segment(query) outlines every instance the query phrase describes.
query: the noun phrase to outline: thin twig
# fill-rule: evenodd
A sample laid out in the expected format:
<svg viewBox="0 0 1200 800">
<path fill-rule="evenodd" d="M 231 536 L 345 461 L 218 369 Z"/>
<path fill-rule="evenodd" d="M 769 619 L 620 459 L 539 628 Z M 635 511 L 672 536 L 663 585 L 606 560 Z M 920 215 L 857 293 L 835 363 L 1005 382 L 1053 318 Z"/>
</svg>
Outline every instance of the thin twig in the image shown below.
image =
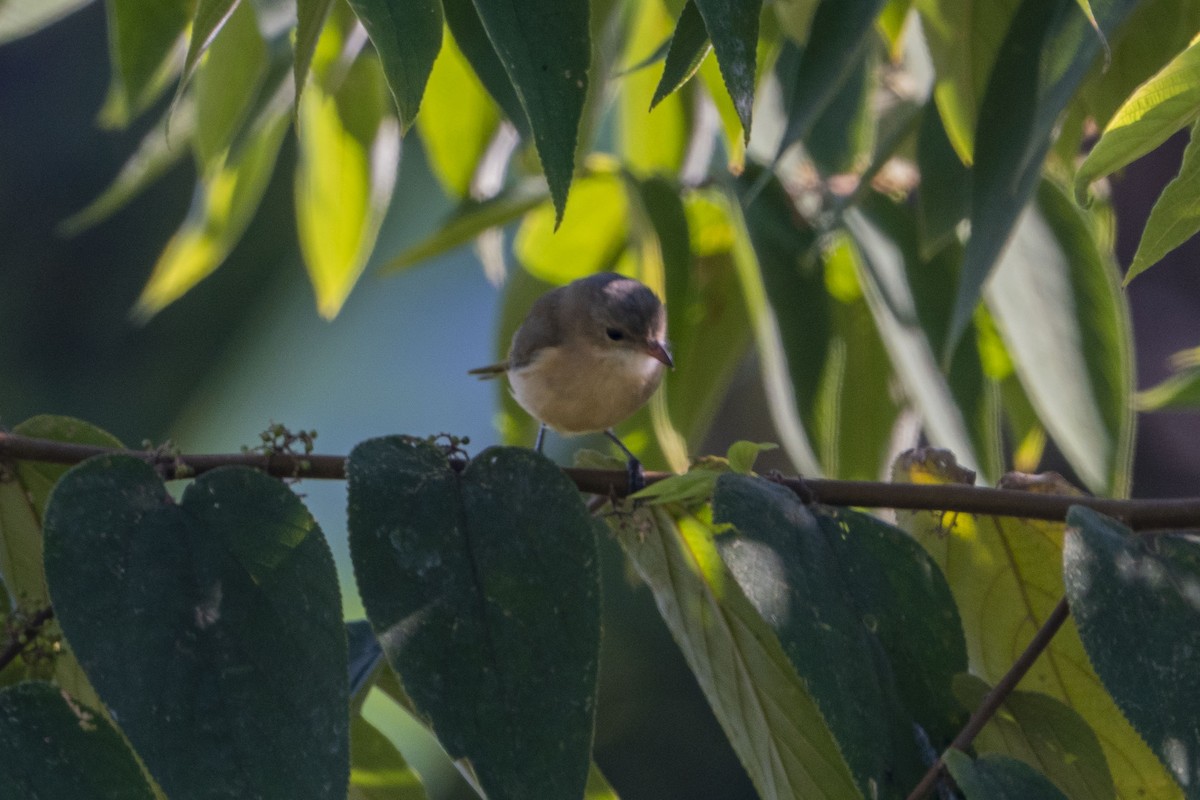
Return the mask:
<svg viewBox="0 0 1200 800">
<path fill-rule="evenodd" d="M 825 505 L 958 512 L 1062 521 L 1071 505 L 1081 505 L 1120 519 L 1134 529 L 1200 528 L 1200 497 L 1130 500 L 1039 493 L 956 484 L 937 485 L 815 479 L 782 478 L 777 481 L 803 497 Z M 124 450 L 38 439 L 0 431 L 0 459 L 27 460 L 70 465 L 94 456 L 120 454 L 135 457 L 154 465 L 166 479 L 189 478 L 222 466 L 239 465 L 258 469 L 276 477 L 344 480 L 346 456 L 334 455 L 270 453 L 205 454 L 170 455 L 154 451 Z M 563 469 L 583 492 L 605 496 L 624 497 L 628 491 L 628 478 L 625 470 Z M 646 472 L 647 485 L 669 477 L 670 473 Z"/>
<path fill-rule="evenodd" d="M 53 617 L 54 613 L 52 607 L 45 607 L 34 614 L 28 621 L 23 629 L 11 636 L 9 642 L 0 653 L 0 671 L 7 667 L 37 635 L 43 625 Z"/>
<path fill-rule="evenodd" d="M 1047 646 L 1069 615 L 1068 601 L 1064 595 L 1026 648 L 1001 679 L 984 698 L 967 723 L 949 746 L 962 752 L 969 748 L 975 737 L 992 717 Z M 940 756 L 909 795 L 907 800 L 922 800 L 934 785 L 943 766 Z"/>
</svg>

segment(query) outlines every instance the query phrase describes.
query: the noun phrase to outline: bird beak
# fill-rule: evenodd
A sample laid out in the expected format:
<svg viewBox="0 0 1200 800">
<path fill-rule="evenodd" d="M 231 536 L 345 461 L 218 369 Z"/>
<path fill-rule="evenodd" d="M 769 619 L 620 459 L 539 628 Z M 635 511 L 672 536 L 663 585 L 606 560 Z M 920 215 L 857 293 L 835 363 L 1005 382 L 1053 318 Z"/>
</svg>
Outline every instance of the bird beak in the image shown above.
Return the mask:
<svg viewBox="0 0 1200 800">
<path fill-rule="evenodd" d="M 668 367 L 673 368 L 674 365 L 672 356 L 665 343 L 660 341 L 652 340 L 646 344 L 646 351 L 648 355 L 657 360 Z"/>
</svg>

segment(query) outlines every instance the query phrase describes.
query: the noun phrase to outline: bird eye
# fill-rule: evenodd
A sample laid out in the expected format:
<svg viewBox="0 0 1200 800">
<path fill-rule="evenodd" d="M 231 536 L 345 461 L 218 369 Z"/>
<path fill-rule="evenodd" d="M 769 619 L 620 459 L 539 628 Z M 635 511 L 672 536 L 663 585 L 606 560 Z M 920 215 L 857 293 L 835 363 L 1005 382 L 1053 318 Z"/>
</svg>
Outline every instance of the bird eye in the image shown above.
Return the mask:
<svg viewBox="0 0 1200 800">
<path fill-rule="evenodd" d="M 615 341 L 619 341 L 624 338 L 624 334 L 620 330 L 613 328 L 609 328 L 606 330 L 606 334 L 610 340 Z"/>
</svg>

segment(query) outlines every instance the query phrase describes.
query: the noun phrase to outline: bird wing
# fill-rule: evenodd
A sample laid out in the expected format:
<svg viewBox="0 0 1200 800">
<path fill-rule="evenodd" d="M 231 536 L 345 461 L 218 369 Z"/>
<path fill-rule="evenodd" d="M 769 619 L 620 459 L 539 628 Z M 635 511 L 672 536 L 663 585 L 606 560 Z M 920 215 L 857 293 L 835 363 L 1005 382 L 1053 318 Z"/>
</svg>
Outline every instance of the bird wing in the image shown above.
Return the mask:
<svg viewBox="0 0 1200 800">
<path fill-rule="evenodd" d="M 467 374 L 479 376 L 479 380 L 491 380 L 499 377 L 505 374 L 509 368 L 509 362 L 505 361 L 469 370 Z"/>
</svg>

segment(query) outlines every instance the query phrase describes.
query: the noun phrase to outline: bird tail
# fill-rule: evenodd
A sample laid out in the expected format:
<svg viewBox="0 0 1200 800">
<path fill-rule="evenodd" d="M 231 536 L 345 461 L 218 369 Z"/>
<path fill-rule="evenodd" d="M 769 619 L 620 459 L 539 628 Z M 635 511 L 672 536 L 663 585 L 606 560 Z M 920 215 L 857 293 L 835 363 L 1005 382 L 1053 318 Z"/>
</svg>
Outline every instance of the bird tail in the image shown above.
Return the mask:
<svg viewBox="0 0 1200 800">
<path fill-rule="evenodd" d="M 468 374 L 478 376 L 480 380 L 490 380 L 495 379 L 505 374 L 509 367 L 509 363 L 507 361 L 469 370 Z"/>
</svg>

